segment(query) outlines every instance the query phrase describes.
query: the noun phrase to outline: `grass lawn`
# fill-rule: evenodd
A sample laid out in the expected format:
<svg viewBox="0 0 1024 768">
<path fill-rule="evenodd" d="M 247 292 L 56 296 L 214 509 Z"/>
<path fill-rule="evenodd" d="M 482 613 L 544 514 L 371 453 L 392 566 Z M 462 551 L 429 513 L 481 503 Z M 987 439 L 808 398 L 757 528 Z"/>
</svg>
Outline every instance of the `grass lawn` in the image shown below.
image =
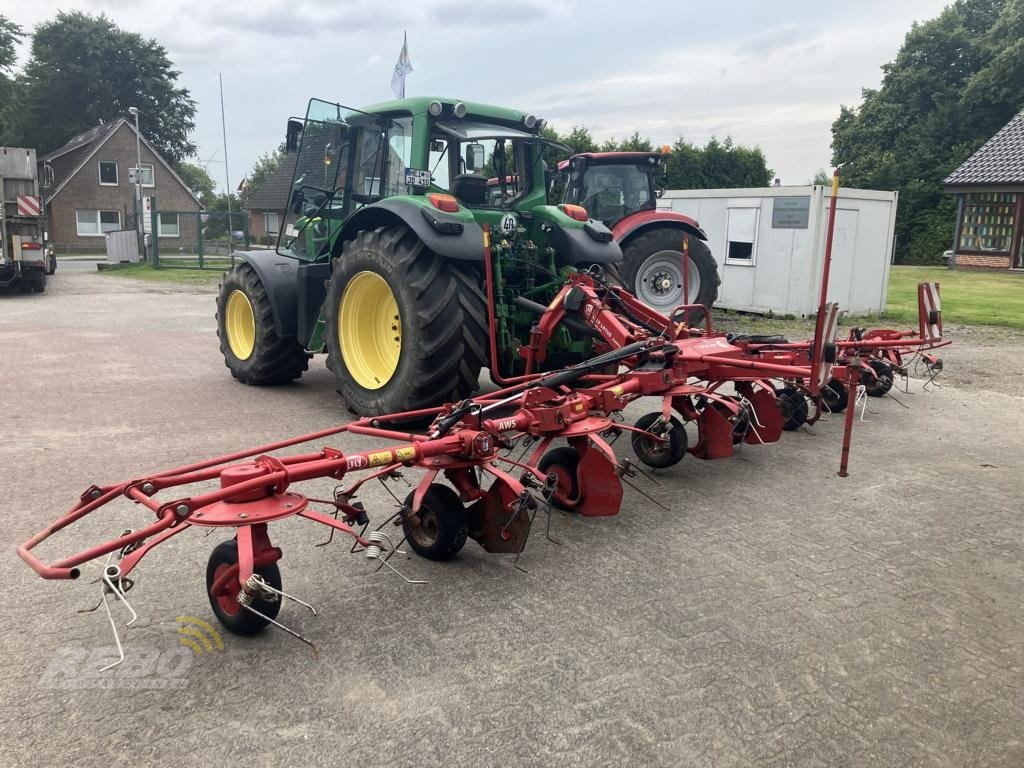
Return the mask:
<svg viewBox="0 0 1024 768">
<path fill-rule="evenodd" d="M 221 280 L 224 271 L 230 269 L 230 262 L 226 262 L 217 268 L 209 268 L 204 270 L 183 268 L 166 268 L 156 269 L 151 266 L 143 264 L 135 264 L 120 266 L 110 269 L 101 270 L 98 274 L 116 277 L 126 277 L 154 282 L 190 285 L 215 285 Z"/>
<path fill-rule="evenodd" d="M 915 325 L 917 320 L 917 283 L 933 281 L 940 284 L 943 320 L 947 323 L 994 325 L 1024 329 L 1024 273 L 1010 273 L 975 272 L 966 270 L 951 270 L 941 267 L 893 266 L 890 273 L 886 317 Z"/>
</svg>

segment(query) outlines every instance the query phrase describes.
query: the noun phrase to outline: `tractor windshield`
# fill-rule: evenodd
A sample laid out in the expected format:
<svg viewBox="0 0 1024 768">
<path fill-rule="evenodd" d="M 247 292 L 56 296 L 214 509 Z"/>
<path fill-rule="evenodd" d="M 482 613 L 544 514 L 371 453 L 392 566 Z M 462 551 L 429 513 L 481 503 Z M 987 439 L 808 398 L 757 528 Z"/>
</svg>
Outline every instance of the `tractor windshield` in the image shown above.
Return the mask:
<svg viewBox="0 0 1024 768">
<path fill-rule="evenodd" d="M 314 99 L 310 103 L 296 152 L 295 168 L 278 248 L 279 253 L 309 260 L 327 257 L 333 234 L 350 215 L 358 208 L 386 197 L 406 193 L 404 169 L 409 165 L 412 139 L 412 118 L 393 119 Z"/>
<path fill-rule="evenodd" d="M 502 207 L 517 199 L 528 186 L 527 179 L 526 143 L 538 141 L 534 134 L 506 126 L 471 121 L 453 122 L 437 121 L 431 131 L 430 161 L 433 186 L 450 192 L 464 205 L 471 208 Z"/>
<path fill-rule="evenodd" d="M 650 170 L 647 165 L 621 164 L 591 165 L 585 169 L 581 178 L 570 184 L 576 199 L 568 201 L 582 205 L 594 219 L 598 219 L 610 226 L 625 216 L 638 210 L 653 209 L 656 203 L 652 196 Z"/>
</svg>

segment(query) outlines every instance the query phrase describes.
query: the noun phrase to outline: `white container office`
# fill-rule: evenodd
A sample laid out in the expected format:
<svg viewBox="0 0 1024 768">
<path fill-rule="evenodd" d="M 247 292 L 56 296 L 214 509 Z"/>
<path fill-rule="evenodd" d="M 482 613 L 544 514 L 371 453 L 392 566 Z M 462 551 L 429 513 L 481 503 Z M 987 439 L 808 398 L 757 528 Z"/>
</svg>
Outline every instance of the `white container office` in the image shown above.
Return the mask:
<svg viewBox="0 0 1024 768">
<path fill-rule="evenodd" d="M 658 200 L 658 209 L 675 211 L 696 218 L 708 236 L 708 244 L 717 263 L 721 280 L 716 307 L 743 311 L 804 316 L 815 314 L 819 298 L 829 211 L 830 186 L 802 186 L 742 189 L 668 190 Z M 837 301 L 842 312 L 857 314 L 884 312 L 894 237 L 898 193 L 840 187 L 834 235 L 828 301 Z"/>
</svg>

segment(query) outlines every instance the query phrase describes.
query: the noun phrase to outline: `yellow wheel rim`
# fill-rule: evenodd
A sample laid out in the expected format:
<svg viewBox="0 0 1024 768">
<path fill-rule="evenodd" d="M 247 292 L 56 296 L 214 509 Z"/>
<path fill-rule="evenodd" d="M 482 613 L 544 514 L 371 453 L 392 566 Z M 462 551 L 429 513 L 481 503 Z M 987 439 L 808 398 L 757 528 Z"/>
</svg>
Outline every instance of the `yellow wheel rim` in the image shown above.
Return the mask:
<svg viewBox="0 0 1024 768">
<path fill-rule="evenodd" d="M 391 289 L 381 276 L 373 272 L 364 271 L 355 275 L 346 286 L 339 304 L 337 336 L 344 363 L 352 378 L 365 389 L 376 390 L 386 385 L 397 369 L 401 351 L 401 322 L 397 302 Z"/>
<path fill-rule="evenodd" d="M 248 297 L 242 290 L 233 290 L 228 298 L 225 310 L 225 329 L 229 346 L 234 356 L 240 360 L 247 360 L 254 351 L 256 331 L 254 312 Z"/>
</svg>

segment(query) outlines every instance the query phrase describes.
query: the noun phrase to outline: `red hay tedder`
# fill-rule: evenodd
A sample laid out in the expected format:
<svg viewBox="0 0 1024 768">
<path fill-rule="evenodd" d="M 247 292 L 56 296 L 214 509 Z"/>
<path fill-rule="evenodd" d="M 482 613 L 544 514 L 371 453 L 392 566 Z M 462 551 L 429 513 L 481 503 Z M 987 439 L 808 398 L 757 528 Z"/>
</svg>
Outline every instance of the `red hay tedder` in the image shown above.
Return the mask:
<svg viewBox="0 0 1024 768">
<path fill-rule="evenodd" d="M 205 585 L 213 612 L 228 631 L 245 635 L 273 624 L 309 643 L 277 620 L 283 598 L 312 607 L 283 591 L 278 565 L 283 553 L 270 541 L 269 524 L 298 517 L 351 537 L 354 551 L 384 566 L 405 540 L 420 555 L 435 560 L 450 560 L 471 537 L 490 553 L 522 553 L 536 514 L 553 506 L 591 518 L 619 513 L 626 481 L 638 470 L 615 454 L 613 440 L 627 431 L 636 457 L 649 468 L 668 468 L 688 454 L 704 459 L 728 458 L 738 444 L 776 443 L 788 425 L 817 418 L 826 409 L 839 410 L 835 389 L 884 388 L 883 377 L 904 372 L 911 357 L 922 355 L 933 370 L 942 366 L 930 351 L 944 345 L 938 285 L 923 283 L 919 290 L 919 328 L 907 331 L 854 329 L 847 339 L 836 341 L 838 306 L 821 302 L 813 339 L 799 343 L 777 338 L 731 337 L 715 332 L 707 307 L 683 304 L 664 315 L 651 309 L 623 288 L 608 283 L 598 269 L 572 274 L 549 306 L 519 304 L 539 314 L 528 344 L 521 348 L 526 374 L 507 381 L 505 389 L 434 409 L 362 418 L 352 423 L 110 485 L 89 487 L 70 511 L 20 546 L 17 553 L 43 578 L 78 579 L 83 564 L 105 557 L 101 574 L 103 601 L 120 650 L 121 646 L 107 596 L 131 608 L 126 598 L 136 566 L 153 548 L 190 528 L 220 528 L 233 535 L 210 552 Z M 44 563 L 35 552 L 51 536 L 123 498 L 146 509 L 142 525 L 75 554 Z M 356 496 L 368 480 L 386 481 L 410 470 L 422 475 L 398 509 L 371 528 L 371 516 Z M 563 323 L 591 335 L 597 356 L 571 368 L 541 374 L 549 337 Z M 376 449 L 348 453 L 321 443 L 345 432 L 387 441 Z M 624 408 L 644 398 L 658 398 L 657 405 L 630 427 L 621 421 Z M 329 500 L 302 491 L 303 484 L 327 478 L 339 483 Z M 846 413 L 841 475 L 846 473 L 854 408 Z M 433 419 L 424 435 L 400 426 L 414 418 Z M 321 444 L 305 453 L 278 455 L 282 450 L 308 443 Z M 691 311 L 703 315 L 703 328 L 690 327 L 685 320 Z M 690 446 L 685 423 L 695 424 L 697 439 Z"/>
</svg>

